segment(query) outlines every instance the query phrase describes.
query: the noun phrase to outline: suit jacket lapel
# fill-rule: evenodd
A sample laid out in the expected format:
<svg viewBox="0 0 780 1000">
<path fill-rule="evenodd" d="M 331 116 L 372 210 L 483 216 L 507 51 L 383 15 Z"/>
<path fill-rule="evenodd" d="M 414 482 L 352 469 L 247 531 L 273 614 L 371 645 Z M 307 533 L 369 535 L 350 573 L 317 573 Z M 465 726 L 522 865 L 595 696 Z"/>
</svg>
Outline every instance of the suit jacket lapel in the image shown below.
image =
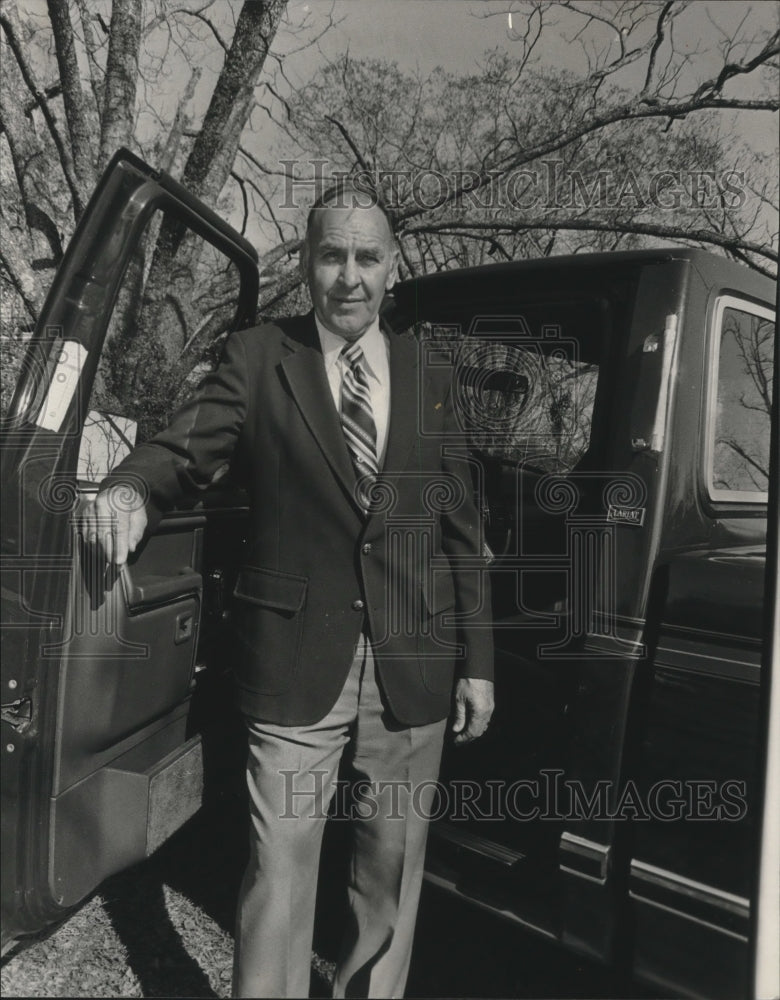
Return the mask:
<svg viewBox="0 0 780 1000">
<path fill-rule="evenodd" d="M 291 352 L 281 363 L 296 402 L 307 425 L 355 509 L 363 512 L 355 497 L 356 477 L 327 379 L 313 312 L 304 317 L 298 337 L 287 337 L 285 341 Z M 418 428 L 418 345 L 416 340 L 389 332 L 390 351 L 390 417 L 386 450 L 381 477 L 392 481 L 404 469 L 407 456 L 415 442 Z"/>
<path fill-rule="evenodd" d="M 281 363 L 296 402 L 306 423 L 332 469 L 355 508 L 361 510 L 354 496 L 356 477 L 327 379 L 313 312 L 305 317 L 300 339 L 286 338 L 287 346 L 293 350 Z"/>
</svg>

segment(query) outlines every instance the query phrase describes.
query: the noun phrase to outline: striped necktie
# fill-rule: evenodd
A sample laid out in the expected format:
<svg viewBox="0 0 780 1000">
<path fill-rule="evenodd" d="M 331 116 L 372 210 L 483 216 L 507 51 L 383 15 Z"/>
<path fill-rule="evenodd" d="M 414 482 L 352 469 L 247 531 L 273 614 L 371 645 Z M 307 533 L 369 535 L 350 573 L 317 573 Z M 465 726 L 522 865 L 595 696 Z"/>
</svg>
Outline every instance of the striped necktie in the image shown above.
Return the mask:
<svg viewBox="0 0 780 1000">
<path fill-rule="evenodd" d="M 341 388 L 341 423 L 347 445 L 359 480 L 363 479 L 361 497 L 364 506 L 370 506 L 366 490 L 375 480 L 379 471 L 376 444 L 377 437 L 366 373 L 363 364 L 364 354 L 358 342 L 343 346 L 341 353 L 344 364 Z"/>
</svg>

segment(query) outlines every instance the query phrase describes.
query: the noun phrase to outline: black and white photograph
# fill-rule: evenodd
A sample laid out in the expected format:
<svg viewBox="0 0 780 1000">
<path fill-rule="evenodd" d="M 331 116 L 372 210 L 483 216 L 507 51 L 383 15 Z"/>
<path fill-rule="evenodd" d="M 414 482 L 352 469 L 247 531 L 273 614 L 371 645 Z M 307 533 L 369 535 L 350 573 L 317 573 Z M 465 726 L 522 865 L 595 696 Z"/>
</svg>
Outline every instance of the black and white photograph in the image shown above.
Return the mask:
<svg viewBox="0 0 780 1000">
<path fill-rule="evenodd" d="M 776 394 L 780 147 L 780 2 L 758 0 L 0 0 L 0 444 L 2 507 L 2 957 L 0 985 L 4 997 L 427 998 L 779 1000 L 780 982 L 780 426 Z"/>
</svg>

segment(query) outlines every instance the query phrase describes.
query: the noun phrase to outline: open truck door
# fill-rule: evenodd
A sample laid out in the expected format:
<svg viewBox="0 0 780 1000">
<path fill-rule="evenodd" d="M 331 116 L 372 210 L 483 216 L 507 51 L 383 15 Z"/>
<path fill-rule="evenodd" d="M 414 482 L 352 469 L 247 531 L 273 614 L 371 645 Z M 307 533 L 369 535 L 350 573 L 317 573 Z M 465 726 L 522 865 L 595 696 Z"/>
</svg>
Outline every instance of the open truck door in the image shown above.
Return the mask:
<svg viewBox="0 0 780 1000">
<path fill-rule="evenodd" d="M 4 945 L 56 921 L 108 876 L 151 853 L 200 806 L 203 781 L 202 741 L 191 717 L 191 698 L 213 628 L 227 613 L 221 605 L 230 546 L 240 545 L 243 507 L 236 495 L 169 514 L 119 574 L 94 564 L 76 529 L 78 509 L 95 495 L 100 481 L 136 443 L 152 434 L 205 370 L 203 345 L 254 320 L 258 290 L 256 253 L 248 242 L 172 179 L 123 149 L 110 162 L 66 252 L 40 316 L 4 426 L 2 445 L 2 690 L 3 694 L 2 907 Z M 138 398 L 127 386 L 153 355 L 139 351 L 132 369 L 134 338 L 146 335 L 137 321 L 148 306 L 161 324 L 178 323 L 183 363 L 169 368 L 170 383 L 158 382 L 157 398 Z M 150 304 L 149 293 L 162 260 L 170 277 Z"/>
</svg>

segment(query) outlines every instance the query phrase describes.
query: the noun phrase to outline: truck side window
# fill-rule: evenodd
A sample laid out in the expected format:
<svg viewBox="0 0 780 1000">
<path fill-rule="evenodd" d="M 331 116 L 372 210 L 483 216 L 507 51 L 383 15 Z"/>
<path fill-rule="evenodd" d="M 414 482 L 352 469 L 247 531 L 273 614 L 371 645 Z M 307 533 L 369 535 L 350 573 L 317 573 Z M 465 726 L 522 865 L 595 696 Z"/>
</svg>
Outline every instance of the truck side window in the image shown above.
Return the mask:
<svg viewBox="0 0 780 1000">
<path fill-rule="evenodd" d="M 716 335 L 711 368 L 710 396 L 708 484 L 710 495 L 714 500 L 744 500 L 756 502 L 766 501 L 768 485 L 770 426 L 773 375 L 774 317 L 770 310 L 731 296 L 721 296 L 716 307 Z"/>
</svg>

